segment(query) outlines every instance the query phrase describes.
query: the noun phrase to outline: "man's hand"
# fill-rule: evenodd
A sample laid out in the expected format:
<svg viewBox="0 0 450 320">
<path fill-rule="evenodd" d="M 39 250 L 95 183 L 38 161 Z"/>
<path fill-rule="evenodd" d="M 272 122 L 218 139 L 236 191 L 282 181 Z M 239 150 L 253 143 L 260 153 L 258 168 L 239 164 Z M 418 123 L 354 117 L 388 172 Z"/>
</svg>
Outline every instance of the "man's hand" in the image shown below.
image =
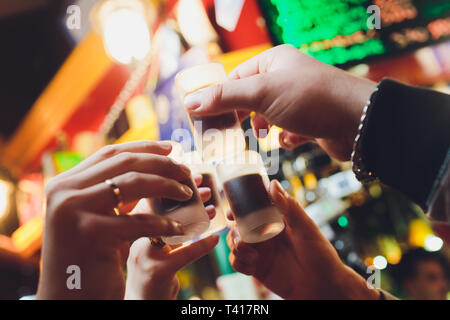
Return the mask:
<svg viewBox="0 0 450 320">
<path fill-rule="evenodd" d="M 133 243 L 130 249 L 127 264 L 127 275 L 125 299 L 130 300 L 170 300 L 176 298 L 179 290 L 179 283 L 176 273 L 181 269 L 209 253 L 217 245 L 219 237 L 214 235 L 183 247 L 181 246 L 172 246 L 166 245 L 161 248 L 152 244 L 148 237 L 140 238 Z M 148 200 L 143 198 L 136 206 L 133 212 L 151 212 Z M 207 202 L 211 196 L 211 190 L 208 188 L 199 188 L 199 193 L 203 202 Z M 215 216 L 216 212 L 214 206 L 207 206 L 206 210 L 211 221 Z M 201 186 L 202 176 L 198 175 L 195 180 L 197 186 Z"/>
<path fill-rule="evenodd" d="M 241 118 L 247 116 L 252 110 L 257 113 L 252 119 L 252 124 L 258 137 L 260 129 L 267 129 L 272 125 L 276 125 L 287 131 L 280 136 L 281 145 L 288 148 L 310 141 L 316 141 L 332 156 L 340 160 L 348 160 L 350 155 L 364 105 L 376 87 L 376 83 L 356 77 L 347 72 L 325 64 L 306 55 L 289 45 L 282 45 L 263 52 L 240 65 L 232 71 L 227 81 L 195 92 L 184 99 L 185 106 L 191 113 L 201 115 L 215 115 L 237 109 Z"/>
<path fill-rule="evenodd" d="M 379 299 L 379 293 L 375 290 L 368 289 L 365 280 L 341 261 L 337 253 L 331 244 L 321 233 L 319 229 L 295 200 L 286 193 L 277 181 L 272 181 L 270 188 L 270 194 L 274 203 L 284 215 L 287 228 L 280 235 L 264 242 L 255 244 L 248 244 L 240 241 L 238 233 L 235 228 L 228 234 L 227 241 L 231 251 L 229 259 L 236 271 L 253 276 L 275 293 L 286 299 Z"/>
</svg>

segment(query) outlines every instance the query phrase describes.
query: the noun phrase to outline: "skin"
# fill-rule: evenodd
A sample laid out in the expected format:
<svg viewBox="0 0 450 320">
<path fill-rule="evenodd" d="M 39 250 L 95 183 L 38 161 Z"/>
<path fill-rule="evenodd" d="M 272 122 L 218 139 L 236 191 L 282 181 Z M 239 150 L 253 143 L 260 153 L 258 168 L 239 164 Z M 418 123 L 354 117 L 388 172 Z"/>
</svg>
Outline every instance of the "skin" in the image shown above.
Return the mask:
<svg viewBox="0 0 450 320">
<path fill-rule="evenodd" d="M 117 217 L 113 211 L 116 201 L 111 189 L 103 180 L 111 178 L 120 189 L 125 204 L 124 208 L 132 208 L 140 198 L 163 197 L 183 201 L 189 200 L 193 193 L 191 189 L 181 183 L 191 176 L 189 169 L 167 157 L 171 150 L 170 143 L 143 141 L 105 147 L 72 169 L 55 177 L 46 186 L 47 208 L 42 251 L 42 270 L 37 295 L 37 299 L 124 299 L 125 285 L 123 274 L 123 268 L 128 252 L 129 244 L 142 237 L 179 235 L 183 234 L 183 228 L 178 222 L 162 217 L 149 214 L 148 208 L 137 208 L 132 215 L 123 214 Z M 66 272 L 69 265 L 78 265 L 81 270 L 81 290 L 68 290 L 66 282 L 69 276 Z M 207 200 L 210 196 L 210 189 L 199 190 L 202 198 Z M 214 209 L 208 208 L 208 214 L 214 217 Z M 202 249 L 211 249 L 209 245 Z M 202 181 L 196 178 L 198 184 Z"/>
<path fill-rule="evenodd" d="M 339 160 L 349 160 L 364 105 L 377 86 L 374 82 L 353 76 L 349 73 L 320 62 L 306 55 L 289 45 L 282 45 L 266 51 L 243 63 L 233 70 L 225 82 L 205 88 L 187 96 L 184 101 L 184 106 L 192 113 L 198 115 L 216 115 L 237 109 L 240 118 L 244 119 L 254 112 L 251 123 L 257 137 L 262 137 L 264 132 L 273 125 L 281 126 L 280 143 L 283 148 L 290 149 L 310 141 L 316 142 L 331 156 Z M 333 247 L 322 235 L 317 227 L 307 216 L 297 202 L 286 194 L 279 184 L 274 182 L 271 186 L 270 193 L 275 204 L 285 216 L 287 226 L 285 231 L 277 237 L 259 244 L 245 244 L 240 241 L 237 230 L 233 229 L 228 236 L 228 244 L 231 250 L 230 261 L 236 270 L 254 276 L 271 290 L 287 299 L 379 299 L 378 291 L 368 289 L 363 278 L 342 263 Z"/>
<path fill-rule="evenodd" d="M 418 300 L 446 300 L 447 293 L 449 290 L 449 283 L 442 266 L 439 262 L 432 260 L 424 260 L 419 262 L 418 262 L 415 268 L 416 270 L 414 278 L 410 279 L 405 282 L 405 288 L 411 299 Z"/>
<path fill-rule="evenodd" d="M 172 246 L 166 245 L 162 248 L 152 245 L 150 239 L 146 236 L 135 241 L 131 246 L 127 263 L 127 274 L 125 299 L 130 300 L 171 300 L 176 299 L 180 288 L 179 280 L 176 275 L 178 271 L 209 253 L 217 244 L 219 239 L 218 235 L 214 235 L 186 246 Z M 131 214 L 135 212 L 151 212 L 148 200 L 142 199 L 137 205 Z M 211 198 L 211 191 L 207 188 L 199 188 L 203 203 L 207 201 Z M 210 219 L 214 218 L 216 213 L 214 206 L 210 206 L 206 208 Z M 200 174 L 196 179 L 196 184 L 200 186 L 202 177 Z"/>
<path fill-rule="evenodd" d="M 306 55 L 289 45 L 281 45 L 263 52 L 238 66 L 230 74 L 227 81 L 195 92 L 185 98 L 184 105 L 191 113 L 199 115 L 215 115 L 237 109 L 242 120 L 252 112 L 256 113 L 252 120 L 252 125 L 257 136 L 261 136 L 260 130 L 267 129 L 273 124 L 285 129 L 280 136 L 281 147 L 290 149 L 309 141 L 315 141 L 332 156 L 339 160 L 348 160 L 352 151 L 353 143 L 364 105 L 377 86 L 374 82 L 353 76 L 349 73 L 320 62 Z"/>
<path fill-rule="evenodd" d="M 251 244 L 243 243 L 240 239 L 238 230 L 234 227 L 227 236 L 227 241 L 231 251 L 229 258 L 231 264 L 236 271 L 253 276 L 276 294 L 285 299 L 360 299 L 375 300 L 380 298 L 379 291 L 368 288 L 365 279 L 344 264 L 331 244 L 322 234 L 317 226 L 294 199 L 288 195 L 277 181 L 272 181 L 269 192 L 274 204 L 284 216 L 286 228 L 281 234 L 276 237 L 261 243 Z"/>
</svg>

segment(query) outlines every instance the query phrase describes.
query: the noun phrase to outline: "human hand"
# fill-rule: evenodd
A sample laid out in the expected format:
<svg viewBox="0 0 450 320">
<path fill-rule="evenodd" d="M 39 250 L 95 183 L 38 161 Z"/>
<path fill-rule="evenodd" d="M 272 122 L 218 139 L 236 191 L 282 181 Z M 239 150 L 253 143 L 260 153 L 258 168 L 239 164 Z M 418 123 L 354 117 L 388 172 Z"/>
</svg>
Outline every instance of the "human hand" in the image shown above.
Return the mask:
<svg viewBox="0 0 450 320">
<path fill-rule="evenodd" d="M 277 125 L 286 131 L 279 136 L 282 147 L 291 148 L 309 141 L 315 141 L 332 156 L 339 160 L 348 160 L 350 155 L 364 105 L 377 86 L 374 82 L 353 76 L 349 73 L 323 63 L 302 53 L 290 45 L 281 45 L 266 51 L 241 64 L 231 72 L 227 81 L 197 91 L 187 96 L 184 101 L 185 107 L 192 113 L 198 115 L 212 115 L 228 112 L 235 109 L 239 110 L 240 117 L 248 115 L 251 110 L 257 113 L 252 119 L 252 125 L 258 137 L 261 129 L 269 129 L 270 125 Z"/>
<path fill-rule="evenodd" d="M 41 299 L 122 299 L 124 295 L 123 267 L 120 250 L 130 242 L 144 236 L 160 236 L 183 235 L 183 230 L 180 224 L 167 218 L 140 213 L 116 216 L 113 211 L 117 201 L 111 188 L 104 181 L 109 178 L 120 188 L 124 203 L 133 203 L 141 198 L 163 197 L 185 202 L 192 197 L 193 190 L 178 181 L 184 181 L 191 176 L 190 169 L 166 157 L 171 151 L 171 143 L 143 141 L 105 147 L 72 169 L 53 178 L 46 186 L 47 208 L 42 252 L 43 262 L 37 297 Z M 81 271 L 81 290 L 70 290 L 66 282 L 69 276 L 66 272 L 70 265 L 77 265 Z"/>
<path fill-rule="evenodd" d="M 125 300 L 171 300 L 176 298 L 179 290 L 179 283 L 176 272 L 207 254 L 217 245 L 219 237 L 214 235 L 186 246 L 170 246 L 166 244 L 163 248 L 153 245 L 148 237 L 144 237 L 137 240 L 131 246 L 127 263 L 127 274 Z M 151 212 L 150 206 L 147 199 L 141 199 L 131 214 L 134 212 Z M 211 189 L 201 187 L 199 190 L 200 197 L 204 203 L 210 199 L 211 195 Z M 211 221 L 216 215 L 214 206 L 209 206 L 205 208 Z M 201 185 L 202 175 L 197 175 L 195 181 L 197 186 Z"/>
<path fill-rule="evenodd" d="M 240 239 L 236 228 L 232 229 L 226 238 L 231 251 L 229 259 L 231 264 L 236 271 L 253 276 L 276 294 L 285 299 L 379 299 L 379 293 L 367 287 L 365 280 L 341 261 L 336 251 L 330 243 L 321 233 L 318 227 L 307 215 L 298 203 L 286 193 L 277 181 L 272 181 L 270 188 L 270 194 L 273 202 L 284 215 L 286 229 L 276 237 L 261 243 L 251 244 L 243 243 Z"/>
</svg>

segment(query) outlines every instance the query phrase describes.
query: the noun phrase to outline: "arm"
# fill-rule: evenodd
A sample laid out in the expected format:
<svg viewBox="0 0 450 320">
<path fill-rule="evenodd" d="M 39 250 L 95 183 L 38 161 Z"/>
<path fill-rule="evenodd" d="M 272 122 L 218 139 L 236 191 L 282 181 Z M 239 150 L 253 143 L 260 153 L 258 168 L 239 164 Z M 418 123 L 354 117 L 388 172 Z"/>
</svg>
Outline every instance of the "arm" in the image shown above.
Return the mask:
<svg viewBox="0 0 450 320">
<path fill-rule="evenodd" d="M 379 84 L 378 92 L 374 95 L 371 105 L 368 110 L 367 121 L 362 131 L 361 138 L 361 155 L 368 170 L 372 171 L 383 183 L 401 190 L 424 209 L 428 210 L 439 189 L 439 183 L 443 176 L 449 160 L 450 140 L 450 96 L 445 94 L 416 87 L 408 86 L 392 80 L 386 79 Z"/>
</svg>

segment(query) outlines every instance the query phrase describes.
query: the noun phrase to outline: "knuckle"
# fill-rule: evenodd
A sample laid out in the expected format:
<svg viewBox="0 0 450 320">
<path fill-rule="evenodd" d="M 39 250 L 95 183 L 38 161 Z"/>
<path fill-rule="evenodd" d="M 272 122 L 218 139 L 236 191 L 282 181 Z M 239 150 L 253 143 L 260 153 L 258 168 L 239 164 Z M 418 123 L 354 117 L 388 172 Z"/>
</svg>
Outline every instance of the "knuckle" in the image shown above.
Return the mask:
<svg viewBox="0 0 450 320">
<path fill-rule="evenodd" d="M 138 172 L 134 171 L 131 171 L 127 173 L 126 172 L 125 177 L 127 182 L 134 184 L 138 184 L 144 182 L 143 175 Z"/>
<path fill-rule="evenodd" d="M 49 180 L 45 187 L 45 196 L 48 208 L 52 203 L 57 202 L 61 197 L 61 196 L 66 194 L 68 190 L 67 186 L 65 184 L 64 180 L 59 179 L 58 175 L 50 180 Z"/>
<path fill-rule="evenodd" d="M 79 193 L 72 191 L 65 190 L 61 190 L 54 193 L 53 194 L 51 201 L 47 201 L 47 218 L 51 220 L 55 220 L 59 221 L 61 216 L 67 217 L 70 213 L 74 211 L 75 207 L 75 203 L 79 201 L 80 197 Z"/>
<path fill-rule="evenodd" d="M 107 159 L 112 157 L 118 153 L 116 146 L 112 145 L 107 145 L 100 149 L 99 153 L 101 158 L 103 159 Z"/>
<path fill-rule="evenodd" d="M 130 166 L 134 164 L 137 160 L 137 156 L 134 154 L 130 152 L 123 152 L 115 156 L 117 162 L 124 166 Z"/>
<path fill-rule="evenodd" d="M 85 240 L 94 239 L 99 240 L 98 237 L 99 229 L 98 231 L 98 226 L 96 222 L 96 218 L 95 215 L 83 215 L 78 221 L 77 225 L 79 233 L 83 235 L 83 239 Z"/>
<path fill-rule="evenodd" d="M 56 177 L 52 177 L 47 183 L 45 187 L 45 194 L 47 198 L 48 199 L 52 197 L 57 189 L 58 181 L 57 183 Z"/>
</svg>

